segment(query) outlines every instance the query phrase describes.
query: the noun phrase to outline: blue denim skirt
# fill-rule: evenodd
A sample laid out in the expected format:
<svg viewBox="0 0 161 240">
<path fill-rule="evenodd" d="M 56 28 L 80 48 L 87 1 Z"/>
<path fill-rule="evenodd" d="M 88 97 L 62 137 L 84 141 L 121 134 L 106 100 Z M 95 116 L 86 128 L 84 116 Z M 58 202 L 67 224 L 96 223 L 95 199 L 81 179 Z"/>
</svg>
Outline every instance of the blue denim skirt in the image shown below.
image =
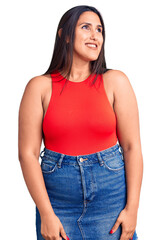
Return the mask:
<svg viewBox="0 0 161 240">
<path fill-rule="evenodd" d="M 72 156 L 56 152 L 45 148 L 40 154 L 41 160 L 41 168 L 47 192 L 53 209 L 55 213 L 60 220 L 66 233 L 70 240 L 119 240 L 121 235 L 121 224 L 115 233 L 111 234 L 109 233 L 118 217 L 120 213 L 124 208 L 126 204 L 126 187 L 125 168 L 123 150 L 119 143 L 117 141 L 116 145 L 106 149 L 92 154 Z M 37 206 L 36 208 L 36 231 L 38 240 L 42 240 L 44 239 L 41 234 L 41 219 Z M 133 238 L 133 240 L 138 239 L 135 231 Z"/>
</svg>

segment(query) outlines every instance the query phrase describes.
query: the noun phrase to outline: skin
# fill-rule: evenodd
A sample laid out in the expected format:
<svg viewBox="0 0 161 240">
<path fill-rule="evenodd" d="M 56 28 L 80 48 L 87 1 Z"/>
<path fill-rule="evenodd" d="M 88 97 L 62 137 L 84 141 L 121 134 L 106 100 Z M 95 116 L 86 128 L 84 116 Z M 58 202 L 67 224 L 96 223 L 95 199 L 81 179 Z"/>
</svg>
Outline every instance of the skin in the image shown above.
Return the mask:
<svg viewBox="0 0 161 240">
<path fill-rule="evenodd" d="M 67 239 L 64 229 L 59 219 L 55 214 L 50 203 L 45 186 L 39 162 L 39 157 L 42 140 L 42 121 L 48 107 L 52 91 L 52 81 L 50 75 L 44 76 L 37 76 L 31 79 L 26 86 L 20 105 L 19 112 L 19 134 L 18 138 L 19 150 L 19 158 L 24 178 L 30 194 L 39 210 L 41 217 L 41 231 L 44 238 L 58 240 L 62 239 L 59 234 L 65 239 Z M 116 115 L 117 121 L 117 133 L 119 141 L 124 151 L 125 166 L 127 185 L 127 203 L 125 209 L 123 209 L 112 229 L 114 233 L 120 224 L 122 225 L 122 234 L 120 240 L 128 240 L 132 237 L 136 227 L 138 209 L 143 170 L 143 160 L 141 148 L 138 107 L 134 92 L 127 76 L 122 72 L 118 70 L 111 70 L 103 74 L 103 80 L 106 93 L 110 103 Z M 77 23 L 75 31 L 76 31 L 73 56 L 73 63 L 70 77 L 70 81 L 82 81 L 90 75 L 90 70 L 89 66 L 90 62 L 97 59 L 100 52 L 103 41 L 101 30 L 101 23 L 99 17 L 94 12 L 84 12 L 80 17 Z M 90 48 L 85 44 L 89 42 L 96 43 L 98 47 L 94 50 Z M 85 22 L 90 24 L 84 24 Z M 61 31 L 58 33 L 61 35 Z"/>
</svg>

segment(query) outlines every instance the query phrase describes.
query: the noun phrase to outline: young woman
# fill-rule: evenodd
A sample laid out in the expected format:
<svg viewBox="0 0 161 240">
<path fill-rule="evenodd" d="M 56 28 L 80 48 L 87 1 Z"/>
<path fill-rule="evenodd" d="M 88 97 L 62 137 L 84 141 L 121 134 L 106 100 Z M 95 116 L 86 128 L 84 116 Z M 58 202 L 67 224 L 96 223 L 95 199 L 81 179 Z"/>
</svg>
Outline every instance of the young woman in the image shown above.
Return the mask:
<svg viewBox="0 0 161 240">
<path fill-rule="evenodd" d="M 61 19 L 57 31 L 55 45 L 52 60 L 48 70 L 43 75 L 32 78 L 27 84 L 21 102 L 19 112 L 19 158 L 26 185 L 36 205 L 36 225 L 37 239 L 57 240 L 61 239 L 80 240 L 121 240 L 138 239 L 135 231 L 136 227 L 143 168 L 143 163 L 139 127 L 139 116 L 136 98 L 131 85 L 126 75 L 118 70 L 107 69 L 104 55 L 105 29 L 104 23 L 100 13 L 93 6 L 75 6 L 66 12 Z M 41 153 L 40 152 L 43 138 L 45 147 Z M 39 155 L 42 160 L 39 165 Z"/>
</svg>

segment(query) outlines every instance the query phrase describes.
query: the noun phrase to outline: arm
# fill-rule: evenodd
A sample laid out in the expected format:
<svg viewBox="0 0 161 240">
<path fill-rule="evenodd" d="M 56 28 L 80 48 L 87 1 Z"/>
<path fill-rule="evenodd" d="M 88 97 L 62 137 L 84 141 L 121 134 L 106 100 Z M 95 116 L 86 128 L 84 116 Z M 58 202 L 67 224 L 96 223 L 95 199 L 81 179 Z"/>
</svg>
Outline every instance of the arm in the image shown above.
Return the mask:
<svg viewBox="0 0 161 240">
<path fill-rule="evenodd" d="M 110 73 L 113 85 L 114 103 L 114 110 L 116 115 L 117 123 L 117 134 L 120 144 L 123 149 L 124 153 L 125 166 L 127 189 L 127 202 L 126 206 L 124 210 L 120 215 L 117 222 L 113 228 L 114 233 L 118 227 L 121 223 L 123 228 L 123 232 L 120 239 L 128 239 L 133 235 L 135 228 L 136 224 L 137 214 L 139 203 L 140 193 L 143 171 L 143 160 L 141 148 L 140 134 L 139 123 L 139 116 L 136 98 L 134 92 L 130 83 L 127 77 L 124 73 L 120 71 L 115 70 Z"/>
<path fill-rule="evenodd" d="M 139 116 L 137 103 L 135 95 L 131 85 L 126 75 L 122 72 L 118 71 L 115 81 L 114 100 L 114 109 L 116 114 L 117 122 L 117 133 L 118 139 L 122 147 L 124 152 L 125 168 L 126 172 L 127 190 L 127 207 L 133 209 L 138 210 L 141 185 L 143 172 L 143 160 L 141 148 L 140 132 L 139 121 Z"/>
<path fill-rule="evenodd" d="M 19 113 L 19 126 L 18 143 L 19 159 L 25 181 L 29 191 L 35 203 L 39 210 L 40 214 L 46 214 L 49 212 L 53 211 L 48 197 L 43 178 L 39 162 L 39 158 L 40 150 L 42 139 L 42 126 L 43 110 L 41 98 L 41 89 L 40 85 L 41 81 L 40 77 L 35 77 L 29 81 L 26 87 L 20 104 Z"/>
<path fill-rule="evenodd" d="M 19 126 L 18 143 L 19 159 L 25 181 L 31 196 L 33 199 L 39 211 L 41 218 L 41 233 L 44 238 L 47 239 L 51 238 L 56 240 L 63 239 L 58 235 L 61 235 L 65 239 L 67 239 L 66 234 L 62 225 L 59 219 L 55 214 L 51 205 L 50 200 L 48 196 L 43 177 L 41 169 L 39 162 L 39 158 L 40 150 L 42 139 L 42 121 L 43 117 L 42 96 L 42 91 L 45 87 L 44 82 L 48 80 L 41 76 L 33 78 L 29 81 L 25 89 L 21 102 L 19 110 Z"/>
</svg>

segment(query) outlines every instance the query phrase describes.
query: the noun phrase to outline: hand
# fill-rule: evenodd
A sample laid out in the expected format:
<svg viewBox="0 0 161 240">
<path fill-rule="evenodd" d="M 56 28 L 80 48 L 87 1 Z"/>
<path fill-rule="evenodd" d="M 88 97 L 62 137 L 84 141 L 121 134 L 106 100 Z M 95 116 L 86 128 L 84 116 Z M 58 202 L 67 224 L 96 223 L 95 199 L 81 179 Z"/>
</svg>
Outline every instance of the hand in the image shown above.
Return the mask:
<svg viewBox="0 0 161 240">
<path fill-rule="evenodd" d="M 41 234 L 45 240 L 64 240 L 62 239 L 68 240 L 69 238 L 67 237 L 62 224 L 59 219 L 55 214 L 54 212 L 53 212 L 49 214 L 44 216 L 41 216 Z M 60 235 L 61 233 L 61 237 Z"/>
<path fill-rule="evenodd" d="M 122 233 L 120 239 L 121 240 L 127 240 L 132 239 L 135 231 L 137 219 L 137 211 L 132 209 L 128 209 L 126 206 L 121 212 L 111 231 L 109 232 L 113 234 L 118 228 L 121 223 L 122 227 Z"/>
</svg>

